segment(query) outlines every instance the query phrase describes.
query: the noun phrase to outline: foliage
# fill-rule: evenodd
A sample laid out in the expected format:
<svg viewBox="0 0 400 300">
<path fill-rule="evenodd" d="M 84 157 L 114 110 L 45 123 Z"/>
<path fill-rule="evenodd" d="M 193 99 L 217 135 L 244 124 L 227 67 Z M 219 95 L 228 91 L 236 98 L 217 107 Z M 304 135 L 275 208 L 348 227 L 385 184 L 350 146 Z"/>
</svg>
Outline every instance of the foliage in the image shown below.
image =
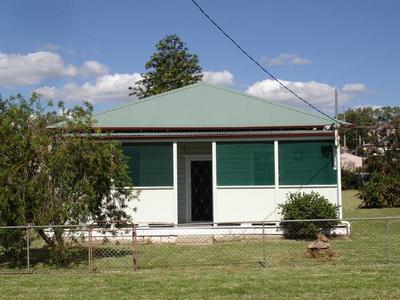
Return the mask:
<svg viewBox="0 0 400 300">
<path fill-rule="evenodd" d="M 370 143 L 374 142 L 374 137 L 373 132 L 380 127 L 393 122 L 393 120 L 400 116 L 400 107 L 393 106 L 395 107 L 380 107 L 376 108 L 368 107 L 361 107 L 353 109 L 349 109 L 344 113 L 338 115 L 338 118 L 356 125 L 356 128 L 341 128 L 340 130 L 341 140 L 344 141 L 344 135 L 346 135 L 346 145 L 349 150 L 356 150 L 358 155 L 362 155 L 363 148 L 359 144 L 366 143 Z"/>
<path fill-rule="evenodd" d="M 279 205 L 283 219 L 284 220 L 298 220 L 321 219 L 336 219 L 338 216 L 339 206 L 330 203 L 329 200 L 317 193 L 313 192 L 309 193 L 288 193 L 288 200 L 284 203 Z M 336 221 L 328 221 L 302 222 L 282 222 L 283 227 L 286 229 L 285 237 L 296 239 L 311 239 L 315 238 L 317 233 L 329 229 L 339 223 Z"/>
<path fill-rule="evenodd" d="M 357 178 L 355 173 L 351 171 L 344 169 L 342 169 L 341 172 L 341 176 L 342 190 L 344 190 L 355 189 L 357 185 Z"/>
<path fill-rule="evenodd" d="M 361 207 L 370 208 L 397 207 L 400 207 L 400 176 L 388 176 L 376 173 L 375 173 L 365 185 L 359 191 L 358 195 L 362 201 Z"/>
<path fill-rule="evenodd" d="M 150 96 L 158 94 L 196 83 L 202 79 L 202 70 L 199 64 L 199 60 L 197 55 L 189 53 L 185 43 L 176 35 L 167 35 L 164 39 L 160 40 L 156 46 L 157 51 L 152 55 L 150 59 L 145 65 L 147 73 L 142 74 L 142 79 L 137 82 L 134 87 L 128 87 L 132 91 L 129 95 L 135 95 L 140 98 L 144 98 Z"/>
<path fill-rule="evenodd" d="M 364 165 L 364 170 L 370 174 L 370 181 L 360 188 L 359 196 L 362 200 L 362 207 L 374 208 L 391 207 L 398 207 L 400 202 L 400 183 L 399 179 L 400 169 L 400 107 L 383 107 L 375 109 L 368 107 L 346 111 L 346 120 L 356 125 L 362 127 L 342 129 L 341 135 L 346 134 L 347 140 L 347 144 L 351 150 L 356 148 L 356 135 L 369 144 L 361 146 L 359 144 L 356 152 L 366 157 Z M 343 189 L 350 185 L 351 178 L 350 174 L 343 173 Z"/>
<path fill-rule="evenodd" d="M 397 176 L 400 172 L 400 115 L 392 120 L 392 122 L 374 131 L 374 140 L 369 150 L 366 162 L 367 171 L 371 173 L 378 173 L 390 176 Z"/>
<path fill-rule="evenodd" d="M 380 208 L 384 207 L 383 203 L 384 203 L 383 199 L 381 198 L 381 194 L 379 189 L 380 185 L 384 178 L 384 176 L 382 175 L 377 174 L 373 176 L 372 176 L 368 182 L 364 184 L 365 185 L 361 188 L 360 189 L 358 195 L 361 198 L 362 202 L 361 207 L 372 208 Z"/>
<path fill-rule="evenodd" d="M 66 111 L 62 103 L 58 106 L 65 112 L 61 117 L 52 111 L 52 102 L 43 107 L 38 96 L 34 94 L 28 101 L 19 95 L 0 101 L 0 225 L 48 225 L 77 224 L 100 219 L 119 219 L 128 218 L 124 210 L 128 202 L 137 195 L 128 186 L 132 186 L 127 170 L 126 160 L 118 144 L 113 142 L 99 142 L 92 132 L 92 107 L 87 103 L 82 107 L 78 106 Z M 41 228 L 36 231 L 56 255 L 62 255 L 65 243 L 62 230 L 56 230 L 53 236 L 47 235 Z M 19 246 L 11 243 L 7 234 L 3 230 L 0 234 L 0 241 L 10 250 Z M 19 231 L 13 239 L 17 242 L 25 239 L 23 231 Z"/>
<path fill-rule="evenodd" d="M 339 114 L 338 118 L 341 119 L 345 118 L 347 122 L 349 122 L 360 127 L 358 128 L 345 128 L 341 129 L 341 140 L 344 140 L 344 133 L 346 136 L 346 145 L 348 149 L 352 150 L 356 150 L 360 140 L 367 143 L 369 142 L 369 137 L 368 133 L 370 128 L 364 126 L 377 126 L 377 121 L 374 115 L 374 109 L 371 107 L 360 107 L 362 108 L 349 109 L 343 114 Z"/>
<path fill-rule="evenodd" d="M 369 149 L 368 155 L 366 159 L 366 168 L 368 172 L 372 174 L 370 179 L 360 190 L 359 196 L 362 200 L 362 207 L 371 208 L 394 207 L 400 207 L 400 120 L 400 115 L 392 118 L 391 123 L 381 127 L 373 132 L 374 141 Z"/>
</svg>

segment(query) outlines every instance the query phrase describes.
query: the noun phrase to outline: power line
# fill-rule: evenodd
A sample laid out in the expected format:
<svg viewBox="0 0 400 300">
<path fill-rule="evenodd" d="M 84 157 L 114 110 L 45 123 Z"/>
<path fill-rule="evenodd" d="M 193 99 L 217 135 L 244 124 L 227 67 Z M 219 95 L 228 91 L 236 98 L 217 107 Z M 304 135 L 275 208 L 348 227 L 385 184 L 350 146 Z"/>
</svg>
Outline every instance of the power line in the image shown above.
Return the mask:
<svg viewBox="0 0 400 300">
<path fill-rule="evenodd" d="M 315 110 L 332 120 L 336 123 L 338 121 L 328 115 L 300 96 L 288 87 L 276 77 L 265 68 L 259 63 L 245 50 L 228 34 L 203 10 L 195 0 L 191 0 L 192 2 L 207 19 L 224 35 L 244 54 L 264 72 L 279 84 L 291 94 L 305 103 Z"/>
</svg>

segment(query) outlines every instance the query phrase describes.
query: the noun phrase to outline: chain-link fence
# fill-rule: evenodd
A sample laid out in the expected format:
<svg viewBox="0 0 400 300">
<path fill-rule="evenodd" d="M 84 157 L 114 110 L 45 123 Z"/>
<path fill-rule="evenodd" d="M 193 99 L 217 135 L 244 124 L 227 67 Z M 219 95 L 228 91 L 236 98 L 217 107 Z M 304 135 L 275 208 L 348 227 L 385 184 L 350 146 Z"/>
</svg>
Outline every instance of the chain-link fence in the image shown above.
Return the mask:
<svg viewBox="0 0 400 300">
<path fill-rule="evenodd" d="M 136 234 L 135 225 L 129 222 L 119 223 L 113 222 L 115 223 L 93 223 L 88 228 L 88 252 L 89 271 L 92 272 L 125 271 L 132 271 L 136 270 Z"/>
<path fill-rule="evenodd" d="M 129 223 L 117 224 L 96 224 L 77 226 L 36 226 L 0 227 L 0 273 L 86 272 L 117 272 L 164 268 L 196 268 L 200 266 L 230 266 L 240 264 L 249 264 L 267 267 L 288 267 L 329 264 L 342 265 L 358 267 L 364 265 L 388 265 L 396 268 L 400 266 L 400 217 L 398 218 L 373 218 L 338 220 L 304 220 L 256 222 L 221 224 L 198 224 L 176 225 L 154 224 L 137 226 Z M 304 239 L 304 228 L 310 230 L 311 225 L 324 234 L 312 239 Z M 320 230 L 329 223 L 335 227 Z"/>
</svg>

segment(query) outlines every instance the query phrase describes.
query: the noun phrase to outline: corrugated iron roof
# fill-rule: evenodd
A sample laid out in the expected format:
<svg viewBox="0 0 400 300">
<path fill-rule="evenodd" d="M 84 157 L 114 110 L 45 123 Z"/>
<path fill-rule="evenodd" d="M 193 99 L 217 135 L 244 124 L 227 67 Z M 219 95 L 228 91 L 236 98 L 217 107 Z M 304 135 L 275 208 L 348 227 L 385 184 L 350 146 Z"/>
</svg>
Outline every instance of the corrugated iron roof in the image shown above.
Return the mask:
<svg viewBox="0 0 400 300">
<path fill-rule="evenodd" d="M 96 122 L 95 127 L 106 128 L 172 128 L 176 127 L 195 128 L 209 128 L 222 127 L 233 128 L 256 127 L 279 127 L 291 126 L 295 127 L 310 126 L 326 126 L 335 122 L 318 112 L 309 112 L 293 107 L 269 101 L 265 99 L 215 86 L 208 83 L 201 82 L 165 93 L 139 100 L 99 113 L 95 115 Z"/>
</svg>

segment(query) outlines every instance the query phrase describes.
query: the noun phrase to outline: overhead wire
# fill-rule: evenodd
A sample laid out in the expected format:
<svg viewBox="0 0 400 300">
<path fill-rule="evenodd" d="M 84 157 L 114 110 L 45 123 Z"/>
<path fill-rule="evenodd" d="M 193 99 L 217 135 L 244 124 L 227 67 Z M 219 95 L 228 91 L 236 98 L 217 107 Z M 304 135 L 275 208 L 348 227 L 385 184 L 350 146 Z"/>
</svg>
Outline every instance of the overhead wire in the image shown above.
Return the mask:
<svg viewBox="0 0 400 300">
<path fill-rule="evenodd" d="M 306 100 L 291 89 L 275 76 L 264 67 L 255 59 L 242 47 L 219 25 L 210 16 L 195 0 L 191 0 L 192 2 L 203 15 L 228 39 L 246 56 L 254 63 L 265 73 L 280 85 L 291 94 L 315 110 L 336 123 L 337 123 L 337 120 L 333 118 Z"/>
</svg>

